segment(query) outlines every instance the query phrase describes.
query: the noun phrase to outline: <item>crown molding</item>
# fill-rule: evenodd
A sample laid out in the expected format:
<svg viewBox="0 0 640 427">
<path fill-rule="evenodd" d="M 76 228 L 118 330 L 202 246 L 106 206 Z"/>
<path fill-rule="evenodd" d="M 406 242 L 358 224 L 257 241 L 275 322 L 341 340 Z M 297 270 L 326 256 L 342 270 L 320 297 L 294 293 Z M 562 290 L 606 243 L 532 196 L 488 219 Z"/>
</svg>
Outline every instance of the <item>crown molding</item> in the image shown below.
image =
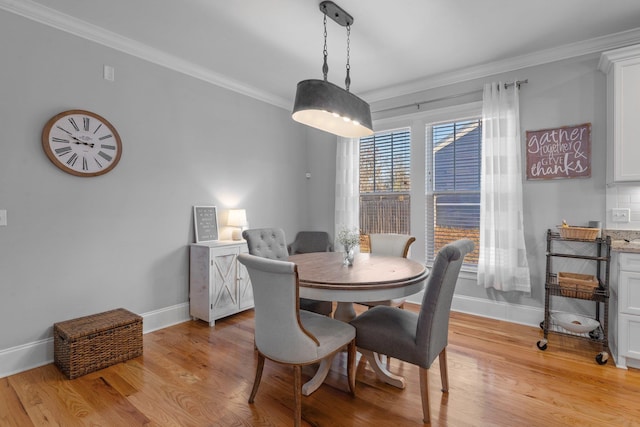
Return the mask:
<svg viewBox="0 0 640 427">
<path fill-rule="evenodd" d="M 235 80 L 214 72 L 207 68 L 152 47 L 86 22 L 29 0 L 0 0 L 0 8 L 7 11 L 31 20 L 136 57 L 192 77 L 253 98 L 281 108 L 290 109 L 290 101 L 273 95 L 265 91 L 247 85 Z"/>
<path fill-rule="evenodd" d="M 604 52 L 602 54 L 598 66 L 599 69 L 607 75 L 615 62 L 628 59 L 635 59 L 640 58 L 640 45 L 632 45 L 621 48 Z"/>
<path fill-rule="evenodd" d="M 250 97 L 281 108 L 289 109 L 291 102 L 261 89 L 256 88 L 214 72 L 207 68 L 122 36 L 29 0 L 0 0 L 0 8 L 9 12 L 122 52 L 195 78 Z M 371 103 L 449 85 L 552 62 L 623 47 L 640 42 L 640 28 L 564 45 L 528 54 L 436 75 L 402 84 L 362 93 L 359 96 Z"/>
<path fill-rule="evenodd" d="M 596 53 L 640 43 L 640 28 L 559 46 L 520 56 L 444 73 L 417 80 L 400 85 L 393 86 L 360 94 L 361 97 L 369 102 L 375 102 L 449 85 L 489 76 L 553 62 Z"/>
</svg>

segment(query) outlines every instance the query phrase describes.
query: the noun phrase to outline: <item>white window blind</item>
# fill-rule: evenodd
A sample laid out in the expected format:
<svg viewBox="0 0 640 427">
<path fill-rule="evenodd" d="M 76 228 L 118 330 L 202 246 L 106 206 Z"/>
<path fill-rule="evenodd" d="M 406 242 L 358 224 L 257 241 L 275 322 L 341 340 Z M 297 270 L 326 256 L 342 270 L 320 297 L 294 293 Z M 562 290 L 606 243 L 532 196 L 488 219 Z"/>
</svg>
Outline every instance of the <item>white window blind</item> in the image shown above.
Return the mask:
<svg viewBox="0 0 640 427">
<path fill-rule="evenodd" d="M 360 194 L 392 192 L 408 192 L 410 188 L 410 139 L 411 135 L 409 128 L 397 131 L 378 133 L 368 137 L 360 139 Z"/>
<path fill-rule="evenodd" d="M 481 140 L 482 136 L 481 119 L 477 119 L 434 124 L 427 126 L 427 143 L 431 148 L 427 152 L 427 195 L 426 199 L 427 239 L 427 261 L 431 262 L 441 247 L 450 242 L 464 237 L 472 239 L 479 247 L 480 187 L 481 155 Z M 465 264 L 477 264 L 477 251 L 465 257 Z"/>
</svg>

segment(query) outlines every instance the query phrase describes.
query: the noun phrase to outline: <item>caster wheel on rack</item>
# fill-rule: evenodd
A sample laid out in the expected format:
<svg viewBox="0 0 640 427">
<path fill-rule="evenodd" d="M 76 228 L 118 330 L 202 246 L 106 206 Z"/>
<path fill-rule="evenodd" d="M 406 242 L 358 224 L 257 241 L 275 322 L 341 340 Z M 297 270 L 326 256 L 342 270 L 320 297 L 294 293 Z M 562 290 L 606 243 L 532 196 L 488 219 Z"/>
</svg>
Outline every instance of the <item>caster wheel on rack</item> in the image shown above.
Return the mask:
<svg viewBox="0 0 640 427">
<path fill-rule="evenodd" d="M 600 365 L 603 365 L 607 363 L 608 359 L 609 356 L 607 352 L 600 352 L 602 353 L 598 353 L 595 358 L 596 362 Z"/>
<path fill-rule="evenodd" d="M 547 349 L 547 341 L 546 339 L 542 339 L 537 342 L 537 347 L 541 350 L 543 351 Z"/>
</svg>

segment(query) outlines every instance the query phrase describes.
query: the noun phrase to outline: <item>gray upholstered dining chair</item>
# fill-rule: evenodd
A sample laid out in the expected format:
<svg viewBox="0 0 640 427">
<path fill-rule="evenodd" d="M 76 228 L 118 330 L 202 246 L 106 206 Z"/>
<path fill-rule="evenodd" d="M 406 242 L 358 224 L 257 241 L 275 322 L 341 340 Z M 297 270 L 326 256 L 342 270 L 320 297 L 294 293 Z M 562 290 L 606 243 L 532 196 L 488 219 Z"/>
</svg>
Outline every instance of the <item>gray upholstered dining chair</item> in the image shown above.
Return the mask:
<svg viewBox="0 0 640 427">
<path fill-rule="evenodd" d="M 332 244 L 328 233 L 324 231 L 301 231 L 296 234 L 294 241 L 288 245 L 288 251 L 290 255 L 293 255 L 302 253 L 325 252 L 329 252 L 333 251 L 333 244 Z"/>
<path fill-rule="evenodd" d="M 428 391 L 428 369 L 438 355 L 443 392 L 448 392 L 448 379 L 446 351 L 450 310 L 455 287 L 465 255 L 473 250 L 474 244 L 470 239 L 460 239 L 443 247 L 436 257 L 427 282 L 421 308 L 418 314 L 408 311 L 386 306 L 378 306 L 364 312 L 350 323 L 356 328 L 356 344 L 360 352 L 372 358 L 374 353 L 383 354 L 418 366 L 420 371 L 420 383 L 424 423 L 430 424 L 430 417 Z M 404 388 L 404 381 L 400 380 L 400 386 Z"/>
<path fill-rule="evenodd" d="M 375 255 L 395 256 L 407 258 L 410 247 L 415 240 L 415 237 L 409 235 L 392 233 L 369 233 L 370 254 Z M 378 301 L 365 302 L 361 304 L 371 307 L 381 305 L 404 308 L 405 298 L 397 298 L 397 299 Z"/>
<path fill-rule="evenodd" d="M 347 323 L 322 315 L 299 309 L 299 281 L 296 263 L 265 258 L 245 253 L 238 256 L 238 260 L 247 268 L 253 286 L 255 305 L 255 342 L 258 358 L 254 383 L 248 403 L 253 403 L 259 387 L 266 358 L 282 364 L 292 365 L 294 372 L 295 427 L 301 424 L 301 412 L 302 388 L 301 367 L 307 365 L 319 362 L 339 352 L 344 346 L 348 347 L 347 365 L 349 390 L 355 397 L 355 328 Z"/>
<path fill-rule="evenodd" d="M 247 241 L 248 249 L 250 254 L 266 258 L 287 261 L 289 254 L 284 231 L 279 228 L 260 228 L 244 230 L 242 234 L 243 238 Z M 331 301 L 322 301 L 304 298 L 300 298 L 300 309 L 330 316 L 333 309 L 333 305 Z"/>
</svg>

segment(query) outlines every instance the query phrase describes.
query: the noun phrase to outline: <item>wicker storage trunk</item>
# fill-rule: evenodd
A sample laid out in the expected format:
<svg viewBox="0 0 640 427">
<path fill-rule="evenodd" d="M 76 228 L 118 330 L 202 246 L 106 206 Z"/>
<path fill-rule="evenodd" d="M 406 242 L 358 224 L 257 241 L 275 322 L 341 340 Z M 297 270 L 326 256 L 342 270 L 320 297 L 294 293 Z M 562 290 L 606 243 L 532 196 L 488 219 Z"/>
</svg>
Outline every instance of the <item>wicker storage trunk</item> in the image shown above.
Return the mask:
<svg viewBox="0 0 640 427">
<path fill-rule="evenodd" d="M 101 313 L 61 322 L 54 324 L 54 362 L 70 380 L 86 374 L 141 355 L 143 351 L 142 346 L 142 317 L 121 308 Z"/>
</svg>

